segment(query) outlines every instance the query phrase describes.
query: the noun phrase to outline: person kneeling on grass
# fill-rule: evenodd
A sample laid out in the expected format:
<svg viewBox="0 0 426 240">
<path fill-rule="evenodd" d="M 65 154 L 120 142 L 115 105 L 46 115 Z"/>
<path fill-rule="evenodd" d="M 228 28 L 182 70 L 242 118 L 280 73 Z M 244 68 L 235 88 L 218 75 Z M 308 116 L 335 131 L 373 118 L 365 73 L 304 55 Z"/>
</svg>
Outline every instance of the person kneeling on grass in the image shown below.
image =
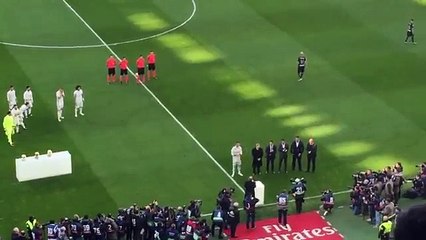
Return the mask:
<svg viewBox="0 0 426 240">
<path fill-rule="evenodd" d="M 325 191 L 324 190 L 321 200 L 323 202 L 322 209 L 325 211 L 323 215 L 326 216 L 329 212 L 330 214 L 334 206 L 334 197 L 332 191 L 329 189 Z"/>
</svg>

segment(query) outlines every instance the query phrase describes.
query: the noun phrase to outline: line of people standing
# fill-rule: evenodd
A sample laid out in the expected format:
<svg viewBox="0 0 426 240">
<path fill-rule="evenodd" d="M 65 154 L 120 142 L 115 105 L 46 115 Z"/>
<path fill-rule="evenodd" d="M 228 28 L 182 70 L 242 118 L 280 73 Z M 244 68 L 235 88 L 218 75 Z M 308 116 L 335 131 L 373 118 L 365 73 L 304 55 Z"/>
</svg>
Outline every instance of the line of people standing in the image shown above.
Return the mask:
<svg viewBox="0 0 426 240">
<path fill-rule="evenodd" d="M 283 139 L 281 141 L 277 147 L 271 139 L 265 148 L 264 151 L 258 142 L 252 150 L 252 166 L 254 175 L 258 175 L 262 173 L 261 169 L 263 165 L 263 158 L 267 159 L 266 160 L 266 173 L 271 173 L 275 174 L 277 169 L 278 174 L 279 173 L 283 172 L 287 173 L 288 169 L 287 165 L 289 152 L 292 156 L 292 162 L 291 167 L 293 171 L 295 170 L 297 165 L 298 170 L 302 172 L 302 157 L 304 152 L 306 151 L 307 157 L 307 168 L 306 172 L 315 172 L 316 168 L 317 146 L 313 138 L 310 138 L 306 147 L 300 138 L 297 135 L 294 140 L 290 145 Z M 278 155 L 278 169 L 275 168 L 275 161 Z"/>
</svg>

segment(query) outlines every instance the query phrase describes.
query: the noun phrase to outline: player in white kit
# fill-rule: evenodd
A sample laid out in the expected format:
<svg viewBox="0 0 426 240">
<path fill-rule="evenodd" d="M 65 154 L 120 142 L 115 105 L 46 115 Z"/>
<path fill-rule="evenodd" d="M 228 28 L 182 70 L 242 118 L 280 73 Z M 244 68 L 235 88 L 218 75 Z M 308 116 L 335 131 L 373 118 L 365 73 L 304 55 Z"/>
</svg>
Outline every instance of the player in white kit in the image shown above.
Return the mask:
<svg viewBox="0 0 426 240">
<path fill-rule="evenodd" d="M 84 100 L 83 91 L 80 85 L 79 85 L 74 89 L 76 89 L 73 94 L 75 102 L 75 117 L 79 116 L 77 114 L 79 110 L 80 115 L 84 116 L 83 110 L 83 106 Z"/>
<path fill-rule="evenodd" d="M 11 108 L 11 113 L 14 120 L 15 128 L 15 133 L 19 133 L 20 114 L 20 110 L 19 110 L 17 105 L 14 105 L 12 109 Z"/>
<path fill-rule="evenodd" d="M 25 91 L 23 95 L 24 103 L 28 103 L 28 108 L 26 112 L 24 114 L 27 119 L 28 116 L 32 116 L 32 109 L 34 101 L 33 96 L 32 90 L 31 90 L 30 86 L 27 86 Z"/>
<path fill-rule="evenodd" d="M 64 90 L 61 88 L 56 91 L 56 96 L 57 114 L 57 118 L 60 123 L 63 118 L 64 120 L 63 114 L 62 116 L 64 105 L 64 96 L 65 98 Z"/>
<path fill-rule="evenodd" d="M 17 121 L 18 119 L 18 123 L 16 124 L 17 128 L 18 126 L 22 126 L 24 130 L 25 129 L 26 129 L 24 122 L 25 115 L 28 110 L 28 105 L 29 105 L 28 103 L 24 103 L 19 109 L 19 115 Z"/>
<path fill-rule="evenodd" d="M 242 147 L 241 147 L 239 142 L 236 142 L 235 146 L 233 146 L 231 150 L 232 162 L 232 175 L 230 176 L 234 177 L 235 173 L 235 168 L 237 168 L 238 175 L 243 176 L 243 175 L 241 172 L 241 157 L 243 152 L 242 151 Z"/>
<path fill-rule="evenodd" d="M 10 87 L 7 93 L 7 99 L 9 107 L 9 110 L 11 110 L 14 106 L 15 105 L 17 104 L 17 100 L 15 90 L 13 86 L 10 86 Z"/>
</svg>

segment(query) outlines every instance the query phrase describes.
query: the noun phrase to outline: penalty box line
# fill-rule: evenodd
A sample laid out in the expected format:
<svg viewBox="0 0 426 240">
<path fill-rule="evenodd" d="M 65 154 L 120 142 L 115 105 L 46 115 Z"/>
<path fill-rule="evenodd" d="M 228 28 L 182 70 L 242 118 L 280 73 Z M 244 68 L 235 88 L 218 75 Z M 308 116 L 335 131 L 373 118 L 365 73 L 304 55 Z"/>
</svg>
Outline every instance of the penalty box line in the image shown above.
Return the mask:
<svg viewBox="0 0 426 240">
<path fill-rule="evenodd" d="M 222 166 L 208 151 L 193 135 L 174 115 L 159 99 L 145 84 L 140 84 L 169 115 L 187 134 L 202 150 L 210 159 L 235 185 L 241 192 L 245 192 L 242 186 L 238 184 Z M 117 59 L 122 60 L 114 51 L 99 35 L 80 15 L 66 0 L 62 0 L 69 10 L 74 13 L 74 14 L 93 34 L 111 54 L 113 54 Z M 136 74 L 128 67 L 129 72 L 136 78 Z M 193 6 L 196 7 L 196 5 Z"/>
</svg>

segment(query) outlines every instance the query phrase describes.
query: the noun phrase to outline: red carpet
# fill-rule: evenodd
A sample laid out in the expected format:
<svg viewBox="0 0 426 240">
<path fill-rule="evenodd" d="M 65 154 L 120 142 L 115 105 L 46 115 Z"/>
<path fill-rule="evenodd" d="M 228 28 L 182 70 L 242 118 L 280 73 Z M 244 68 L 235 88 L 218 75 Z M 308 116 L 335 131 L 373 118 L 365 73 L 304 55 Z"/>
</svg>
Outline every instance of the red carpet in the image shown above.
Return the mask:
<svg viewBox="0 0 426 240">
<path fill-rule="evenodd" d="M 316 212 L 309 212 L 301 214 L 288 216 L 288 226 L 286 227 L 279 225 L 276 218 L 256 221 L 256 228 L 248 230 L 246 229 L 245 222 L 237 227 L 237 235 L 239 240 L 309 240 L 313 239 L 330 240 L 341 240 L 345 238 L 321 216 Z M 242 211 L 242 220 L 245 219 L 245 215 Z"/>
</svg>

